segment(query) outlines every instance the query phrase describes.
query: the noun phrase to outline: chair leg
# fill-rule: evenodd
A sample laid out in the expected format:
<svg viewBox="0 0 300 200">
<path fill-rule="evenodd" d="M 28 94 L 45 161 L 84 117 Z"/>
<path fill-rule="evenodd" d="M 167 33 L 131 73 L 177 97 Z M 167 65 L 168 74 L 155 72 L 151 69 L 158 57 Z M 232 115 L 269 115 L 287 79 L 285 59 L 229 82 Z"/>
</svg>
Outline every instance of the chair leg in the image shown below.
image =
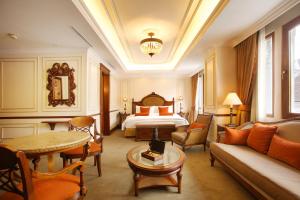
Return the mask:
<svg viewBox="0 0 300 200">
<path fill-rule="evenodd" d="M 68 164 L 68 159 L 65 158 L 67 157 L 63 157 L 63 168 L 65 168 Z"/>
<path fill-rule="evenodd" d="M 101 169 L 101 155 L 99 154 L 95 156 L 96 162 L 97 164 L 98 174 L 99 178 L 102 174 Z"/>
<path fill-rule="evenodd" d="M 94 165 L 95 167 L 97 163 L 96 156 L 94 156 Z"/>
<path fill-rule="evenodd" d="M 70 162 L 71 165 L 73 163 L 73 159 L 71 157 Z"/>
</svg>

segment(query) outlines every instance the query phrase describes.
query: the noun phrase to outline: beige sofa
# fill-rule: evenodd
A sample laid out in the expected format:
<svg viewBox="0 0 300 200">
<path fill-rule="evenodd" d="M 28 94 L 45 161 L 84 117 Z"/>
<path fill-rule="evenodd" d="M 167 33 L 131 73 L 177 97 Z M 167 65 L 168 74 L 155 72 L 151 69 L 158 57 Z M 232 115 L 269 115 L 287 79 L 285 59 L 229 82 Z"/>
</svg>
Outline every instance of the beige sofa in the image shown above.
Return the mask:
<svg viewBox="0 0 300 200">
<path fill-rule="evenodd" d="M 223 135 L 221 134 L 218 141 L 210 145 L 211 161 L 211 166 L 214 166 L 215 160 L 219 161 L 237 180 L 259 199 L 282 199 L 287 200 L 296 199 L 300 199 L 300 171 L 282 162 L 272 158 L 264 154 L 255 151 L 247 146 L 232 145 L 222 144 Z M 296 118 L 272 123 L 278 126 L 277 133 L 278 135 L 291 141 L 300 142 L 300 118 Z M 246 129 L 252 127 L 253 123 L 247 123 L 237 128 L 240 129 Z"/>
</svg>

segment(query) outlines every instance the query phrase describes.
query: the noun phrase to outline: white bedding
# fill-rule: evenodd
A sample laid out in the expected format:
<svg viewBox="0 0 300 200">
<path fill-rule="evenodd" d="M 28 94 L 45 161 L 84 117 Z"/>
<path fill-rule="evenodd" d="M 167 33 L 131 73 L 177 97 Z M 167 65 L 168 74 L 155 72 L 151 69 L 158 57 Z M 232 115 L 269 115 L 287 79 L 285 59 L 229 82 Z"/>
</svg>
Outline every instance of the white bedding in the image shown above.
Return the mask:
<svg viewBox="0 0 300 200">
<path fill-rule="evenodd" d="M 124 130 L 127 128 L 136 128 L 136 124 L 154 124 L 152 123 L 159 124 L 166 123 L 170 122 L 175 124 L 176 127 L 190 124 L 188 122 L 188 121 L 177 114 L 173 114 L 172 116 L 160 116 L 157 114 L 155 115 L 153 114 L 149 116 L 139 116 L 131 115 L 126 118 L 122 124 L 122 130 Z"/>
</svg>

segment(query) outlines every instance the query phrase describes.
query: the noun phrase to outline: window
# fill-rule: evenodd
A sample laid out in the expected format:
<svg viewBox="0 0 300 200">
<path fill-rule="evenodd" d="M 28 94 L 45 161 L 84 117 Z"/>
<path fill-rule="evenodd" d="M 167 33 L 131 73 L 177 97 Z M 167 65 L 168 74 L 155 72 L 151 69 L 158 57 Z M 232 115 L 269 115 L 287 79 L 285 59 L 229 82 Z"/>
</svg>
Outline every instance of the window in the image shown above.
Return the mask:
<svg viewBox="0 0 300 200">
<path fill-rule="evenodd" d="M 300 16 L 283 26 L 283 37 L 282 58 L 282 109 L 283 117 L 286 118 L 300 115 Z"/>
<path fill-rule="evenodd" d="M 265 82 L 266 86 L 265 103 L 265 108 L 266 116 L 271 117 L 275 116 L 274 115 L 274 92 L 273 88 L 274 82 L 274 32 L 272 33 L 267 35 L 265 39 L 265 44 L 266 52 L 265 57 L 266 55 L 265 62 Z"/>
</svg>

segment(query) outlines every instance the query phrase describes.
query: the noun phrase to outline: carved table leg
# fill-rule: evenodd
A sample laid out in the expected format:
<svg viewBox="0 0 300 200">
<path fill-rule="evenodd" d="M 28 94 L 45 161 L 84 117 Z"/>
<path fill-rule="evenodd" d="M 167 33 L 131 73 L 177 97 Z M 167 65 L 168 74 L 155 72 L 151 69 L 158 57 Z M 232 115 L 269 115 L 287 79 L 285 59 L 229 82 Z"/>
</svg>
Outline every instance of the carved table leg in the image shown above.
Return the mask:
<svg viewBox="0 0 300 200">
<path fill-rule="evenodd" d="M 34 171 L 37 171 L 38 169 L 38 165 L 40 161 L 40 157 L 36 157 L 32 159 L 32 162 L 34 166 Z"/>
<path fill-rule="evenodd" d="M 139 175 L 136 173 L 135 172 L 133 177 L 134 181 L 134 191 L 135 189 L 134 193 L 135 191 L 135 196 L 138 196 L 138 189 Z"/>
<path fill-rule="evenodd" d="M 181 187 L 182 177 L 182 173 L 181 172 L 182 168 L 181 167 L 180 171 L 178 171 L 176 175 L 177 175 L 177 181 L 178 189 L 178 193 L 181 193 Z"/>
</svg>

